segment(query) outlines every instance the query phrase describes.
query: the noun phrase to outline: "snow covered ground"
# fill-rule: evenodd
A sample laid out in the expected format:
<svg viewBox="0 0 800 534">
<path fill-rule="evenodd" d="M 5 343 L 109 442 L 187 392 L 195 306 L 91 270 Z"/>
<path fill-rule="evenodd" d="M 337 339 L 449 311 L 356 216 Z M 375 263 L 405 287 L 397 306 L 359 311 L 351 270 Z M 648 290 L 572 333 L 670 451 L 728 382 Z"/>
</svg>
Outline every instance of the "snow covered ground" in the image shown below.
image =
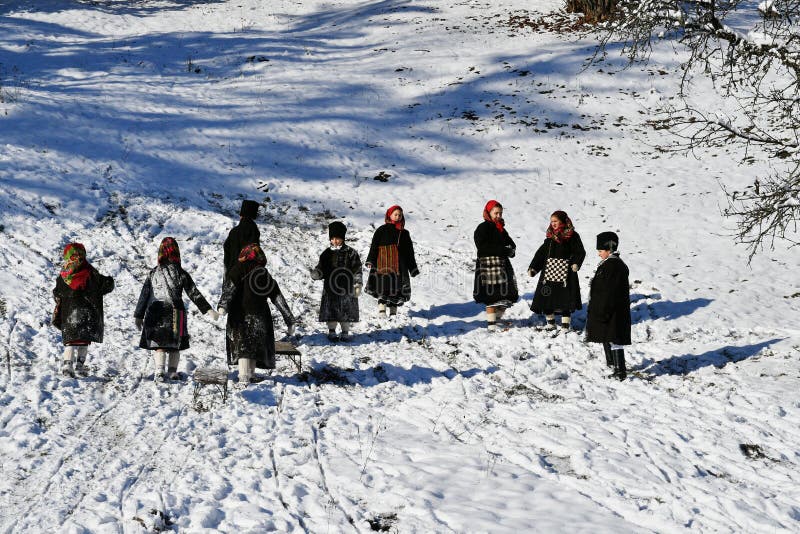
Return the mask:
<svg viewBox="0 0 800 534">
<path fill-rule="evenodd" d="M 732 243 L 719 179 L 735 188 L 765 170 L 761 157 L 739 166 L 740 155 L 723 151 L 688 157 L 657 152 L 653 147 L 670 139 L 646 123 L 674 94 L 678 61 L 667 43 L 650 65 L 618 72 L 619 61 L 582 71 L 593 46 L 570 35 L 509 25 L 510 15 L 535 19 L 558 8 L 560 2 L 391 0 L 357 1 L 222 0 L 102 1 L 30 0 L 0 3 L 0 364 L 0 532 L 264 532 L 465 532 L 640 531 L 767 532 L 800 530 L 800 422 L 797 251 L 764 251 L 748 266 L 745 250 Z M 282 360 L 275 376 L 207 410 L 192 409 L 192 383 L 153 385 L 150 355 L 138 348 L 132 309 L 162 237 L 178 238 L 186 268 L 212 303 L 220 296 L 223 241 L 245 196 L 265 203 L 260 224 L 271 270 L 301 321 L 303 375 Z M 590 250 L 598 231 L 617 230 L 631 274 L 634 345 L 627 351 L 631 377 L 624 383 L 607 380 L 600 347 L 583 344 L 581 333 L 545 334 L 527 308 L 535 284 L 523 275 L 554 209 L 566 209 Z M 315 318 L 322 286 L 307 275 L 327 241 L 326 225 L 333 217 L 347 222 L 349 240 L 363 255 L 386 206 L 402 204 L 423 274 L 414 280 L 414 297 L 395 320 L 377 320 L 374 300 L 362 296 L 362 320 L 353 343 L 331 346 Z M 83 242 L 95 267 L 116 278 L 117 289 L 106 298 L 106 343 L 90 347 L 90 377 L 66 380 L 57 372 L 61 336 L 48 324 L 61 247 L 72 239 Z M 472 298 L 473 232 L 490 197 L 504 203 L 508 230 L 519 246 L 515 264 L 524 298 L 511 309 L 511 329 L 490 335 Z M 201 318 L 193 308 L 192 347 L 182 357 L 182 371 L 224 364 L 224 325 Z M 581 275 L 584 298 L 596 259 L 591 251 Z"/>
</svg>

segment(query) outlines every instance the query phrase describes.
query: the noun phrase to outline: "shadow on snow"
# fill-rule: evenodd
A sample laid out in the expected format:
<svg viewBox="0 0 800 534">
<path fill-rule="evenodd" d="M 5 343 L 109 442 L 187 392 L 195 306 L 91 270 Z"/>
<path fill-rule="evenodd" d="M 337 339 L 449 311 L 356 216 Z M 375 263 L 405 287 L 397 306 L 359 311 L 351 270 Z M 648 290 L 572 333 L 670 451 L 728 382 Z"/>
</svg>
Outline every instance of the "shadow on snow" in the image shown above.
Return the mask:
<svg viewBox="0 0 800 534">
<path fill-rule="evenodd" d="M 319 385 L 328 384 L 340 386 L 351 386 L 372 387 L 388 382 L 392 382 L 410 387 L 419 384 L 429 384 L 438 379 L 451 380 L 458 376 L 468 379 L 481 374 L 493 374 L 499 370 L 495 365 L 484 369 L 475 368 L 459 371 L 453 369 L 437 370 L 432 368 L 413 365 L 408 369 L 383 362 L 368 369 L 343 368 L 325 363 L 301 374 L 298 378 L 303 382 Z"/>
<path fill-rule="evenodd" d="M 480 312 L 484 310 L 484 306 L 473 301 L 459 303 L 450 303 L 432 306 L 425 310 L 409 310 L 408 317 L 418 317 L 425 318 L 429 320 L 435 319 L 443 316 L 459 318 L 469 318 L 477 316 Z"/>
<path fill-rule="evenodd" d="M 647 375 L 657 376 L 670 375 L 682 376 L 698 370 L 704 367 L 713 366 L 717 368 L 721 368 L 731 363 L 737 363 L 757 355 L 764 349 L 783 339 L 776 338 L 760 343 L 738 347 L 734 346 L 727 346 L 700 354 L 686 354 L 669 358 L 655 362 L 647 358 L 636 369 Z"/>
<path fill-rule="evenodd" d="M 12 12 L 25 12 L 41 14 L 57 13 L 73 9 L 94 10 L 115 15 L 138 16 L 150 16 L 158 12 L 189 9 L 195 7 L 225 3 L 225 0 L 171 0 L 165 2 L 150 0 L 92 0 L 88 1 L 72 0 L 17 0 L 0 4 L 0 15 L 5 15 Z"/>
<path fill-rule="evenodd" d="M 651 297 L 647 295 L 637 294 L 631 296 L 631 303 L 638 303 L 631 307 L 632 322 L 635 324 L 648 320 L 662 319 L 667 320 L 673 320 L 681 317 L 690 315 L 699 309 L 710 305 L 714 299 L 698 298 L 677 302 L 668 300 L 655 302 L 651 304 L 637 302 Z"/>
<path fill-rule="evenodd" d="M 556 99 L 539 95 L 533 76 L 520 77 L 519 69 L 539 74 L 580 69 L 575 43 L 533 54 L 493 58 L 498 63 L 520 62 L 513 71 L 500 68 L 478 77 L 454 80 L 410 100 L 389 98 L 384 83 L 328 79 L 310 75 L 326 64 L 355 65 L 359 70 L 373 68 L 377 81 L 391 76 L 398 66 L 390 58 L 391 42 L 382 37 L 368 38 L 372 29 L 387 25 L 384 15 L 399 12 L 434 13 L 435 9 L 405 0 L 383 0 L 300 15 L 283 15 L 289 22 L 277 31 L 155 33 L 117 38 L 52 23 L 28 20 L 0 11 L 0 23 L 8 30 L 0 40 L 0 64 L 17 69 L 14 80 L 29 90 L 1 124 L 0 141 L 16 146 L 34 147 L 58 154 L 59 159 L 80 158 L 97 163 L 98 176 L 64 175 L 63 182 L 75 182 L 76 191 L 103 180 L 100 170 L 112 164 L 117 175 L 113 188 L 144 190 L 158 198 L 166 190 L 187 193 L 199 209 L 214 209 L 203 200 L 202 192 L 252 192 L 253 180 L 246 177 L 297 178 L 358 184 L 372 170 L 402 168 L 395 182 L 402 183 L 404 174 L 449 178 L 474 170 L 468 163 L 445 169 L 427 153 L 406 150 L 401 146 L 420 138 L 433 146 L 445 146 L 451 154 L 472 154 L 482 146 L 481 138 L 462 133 L 476 127 L 462 116 L 467 109 L 477 109 L 481 120 L 491 120 L 493 112 L 486 104 L 496 97 L 515 99 L 517 118 L 546 116 L 560 122 L 579 121 L 578 111 Z M 29 1 L 16 7 L 19 12 L 75 8 L 100 10 L 113 15 L 145 15 L 162 8 L 148 2 L 99 1 L 90 3 Z M 0 177 L 14 187 L 65 200 L 72 197 L 71 187 L 42 190 L 41 173 L 46 171 L 21 164 Z M 308 70 L 309 75 L 263 89 L 260 80 L 278 78 L 296 68 Z M 213 2 L 175 0 L 164 9 L 184 9 Z M 327 127 L 334 123 L 340 133 L 320 139 L 313 127 Z M 169 147 L 140 142 L 155 136 L 169 139 Z M 40 128 L 45 116 L 62 123 L 60 128 Z M 511 168 L 494 168 L 490 171 L 501 176 L 516 171 Z M 499 95 L 497 86 L 515 85 L 508 95 Z M 69 45 L 53 40 L 52 35 L 71 36 Z M 361 103 L 342 109 L 341 102 Z M 302 194 L 294 194 L 297 202 L 304 201 Z M 555 130 L 540 135 L 559 136 Z M 581 137 L 600 134 L 580 133 Z"/>
</svg>

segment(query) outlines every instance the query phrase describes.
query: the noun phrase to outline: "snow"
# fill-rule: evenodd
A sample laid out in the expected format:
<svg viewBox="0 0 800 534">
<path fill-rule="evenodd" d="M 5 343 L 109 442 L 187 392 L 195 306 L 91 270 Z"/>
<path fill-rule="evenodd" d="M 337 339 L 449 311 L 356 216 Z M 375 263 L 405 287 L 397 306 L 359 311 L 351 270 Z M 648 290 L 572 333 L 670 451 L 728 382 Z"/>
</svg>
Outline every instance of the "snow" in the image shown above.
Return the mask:
<svg viewBox="0 0 800 534">
<path fill-rule="evenodd" d="M 316 1 L 79 2 L 55 1 L 0 6 L 0 183 L 0 336 L 5 350 L 0 350 L 0 531 L 135 532 L 162 530 L 193 532 L 352 532 L 383 528 L 400 532 L 701 531 L 796 531 L 800 526 L 798 352 L 796 250 L 778 247 L 747 262 L 747 251 L 734 243 L 718 180 L 740 189 L 769 168 L 763 156 L 744 166 L 733 148 L 689 157 L 654 151 L 669 135 L 645 125 L 675 94 L 677 63 L 671 42 L 656 49 L 649 65 L 618 71 L 622 58 L 582 71 L 593 44 L 566 35 L 507 27 L 508 14 L 533 10 L 529 2 Z M 259 222 L 270 269 L 299 318 L 305 375 L 281 359 L 275 376 L 200 411 L 192 407 L 192 382 L 154 385 L 149 354 L 138 348 L 132 310 L 163 236 L 177 237 L 185 267 L 210 302 L 217 303 L 222 277 L 222 245 L 243 197 L 265 202 Z M 555 208 L 567 210 L 589 248 L 600 230 L 617 230 L 632 275 L 633 346 L 626 352 L 631 376 L 625 383 L 607 380 L 599 346 L 586 345 L 577 331 L 551 337 L 527 308 L 535 284 L 524 273 Z M 322 288 L 308 276 L 325 245 L 331 216 L 348 224 L 348 242 L 363 255 L 387 205 L 402 204 L 423 274 L 413 280 L 413 297 L 394 320 L 377 319 L 375 302 L 363 295 L 353 343 L 330 345 L 315 318 Z M 61 248 L 72 239 L 85 243 L 90 261 L 118 285 L 106 299 L 106 341 L 89 349 L 90 376 L 68 380 L 59 375 L 60 335 L 48 325 Z M 503 202 L 507 226 L 519 249 L 514 264 L 525 299 L 510 309 L 511 329 L 491 335 L 471 294 L 474 259 L 472 233 L 489 198 Z M 190 304 L 192 347 L 181 356 L 181 371 L 224 366 L 224 324 L 204 318 Z M 580 273 L 584 300 L 596 259 L 591 252 Z M 560 6 L 555 1 L 537 4 L 533 19 Z M 382 171 L 391 175 L 386 183 L 372 179 Z M 718 106 L 709 91 L 707 109 Z M 585 310 L 573 319 L 582 328 Z"/>
</svg>

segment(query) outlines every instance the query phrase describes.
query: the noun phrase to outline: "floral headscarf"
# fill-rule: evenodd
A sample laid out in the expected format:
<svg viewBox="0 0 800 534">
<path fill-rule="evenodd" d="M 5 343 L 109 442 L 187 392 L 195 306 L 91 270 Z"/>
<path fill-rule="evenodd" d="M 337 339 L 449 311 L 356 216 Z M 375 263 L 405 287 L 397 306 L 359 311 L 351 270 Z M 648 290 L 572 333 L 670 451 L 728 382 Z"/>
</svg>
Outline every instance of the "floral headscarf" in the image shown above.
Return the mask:
<svg viewBox="0 0 800 534">
<path fill-rule="evenodd" d="M 557 217 L 562 224 L 558 231 L 554 231 L 552 228 L 552 224 L 548 224 L 546 235 L 546 238 L 550 238 L 554 240 L 558 243 L 566 242 L 574 235 L 574 227 L 572 222 L 565 211 L 559 211 L 552 212 L 551 217 Z"/>
<path fill-rule="evenodd" d="M 405 223 L 405 218 L 403 209 L 398 205 L 393 205 L 386 211 L 385 218 L 385 223 L 392 224 L 399 230 L 403 230 Z M 401 217 L 399 221 L 395 222 L 390 219 L 392 213 L 397 210 L 401 210 Z"/>
<path fill-rule="evenodd" d="M 177 241 L 172 237 L 165 237 L 160 244 L 158 254 L 158 264 L 163 265 L 172 263 L 180 265 L 181 262 L 180 253 Z"/>
<path fill-rule="evenodd" d="M 483 219 L 486 221 L 492 222 L 496 227 L 498 231 L 502 233 L 504 230 L 504 219 L 500 218 L 498 221 L 492 220 L 490 213 L 494 207 L 498 207 L 502 208 L 502 205 L 498 201 L 494 200 L 490 200 L 486 205 L 483 212 Z"/>
<path fill-rule="evenodd" d="M 252 243 L 243 247 L 238 258 L 239 263 L 253 262 L 262 267 L 266 265 L 266 256 L 258 243 Z"/>
<path fill-rule="evenodd" d="M 60 276 L 69 287 L 75 290 L 84 289 L 88 282 L 91 272 L 90 264 L 86 261 L 86 254 L 84 245 L 77 243 L 68 243 L 63 250 L 63 257 L 64 261 Z"/>
</svg>

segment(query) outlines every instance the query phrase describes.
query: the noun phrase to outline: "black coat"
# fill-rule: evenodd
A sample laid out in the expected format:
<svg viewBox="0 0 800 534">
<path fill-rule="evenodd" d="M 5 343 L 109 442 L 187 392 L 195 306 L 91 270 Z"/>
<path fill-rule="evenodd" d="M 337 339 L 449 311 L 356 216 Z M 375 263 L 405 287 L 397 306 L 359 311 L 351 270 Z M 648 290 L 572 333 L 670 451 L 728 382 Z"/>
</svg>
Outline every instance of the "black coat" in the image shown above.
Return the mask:
<svg viewBox="0 0 800 534">
<path fill-rule="evenodd" d="M 252 243 L 260 244 L 260 232 L 255 222 L 247 217 L 243 217 L 240 221 L 238 225 L 231 230 L 223 245 L 224 253 L 224 270 L 226 279 L 229 270 L 237 263 L 239 255 L 243 247 Z"/>
<path fill-rule="evenodd" d="M 320 256 L 318 264 L 312 272 L 312 278 L 324 281 L 324 285 L 319 314 L 319 321 L 355 322 L 359 321 L 359 314 L 358 299 L 354 294 L 354 286 L 362 286 L 362 264 L 358 253 L 348 245 L 344 245 L 338 250 L 326 249 Z"/>
<path fill-rule="evenodd" d="M 536 313 L 550 314 L 555 312 L 567 314 L 582 308 L 582 304 L 579 281 L 577 273 L 572 271 L 571 266 L 576 265 L 580 268 L 585 258 L 586 253 L 579 234 L 575 231 L 569 240 L 559 243 L 551 238 L 546 238 L 535 254 L 530 264 L 529 269 L 540 273 L 536 291 L 531 306 L 531 310 Z M 547 258 L 564 259 L 568 261 L 569 268 L 566 283 L 546 281 L 544 275 Z"/>
<path fill-rule="evenodd" d="M 500 233 L 493 222 L 485 221 L 478 225 L 474 233 L 474 240 L 477 251 L 477 257 L 474 282 L 473 297 L 476 302 L 488 305 L 502 304 L 507 306 L 516 302 L 519 298 L 518 289 L 512 265 L 509 258 L 514 257 L 516 250 L 516 245 L 505 229 Z"/>
<path fill-rule="evenodd" d="M 386 223 L 375 230 L 366 263 L 370 270 L 367 283 L 366 292 L 379 300 L 393 306 L 401 305 L 410 298 L 411 291 L 410 278 L 418 275 L 419 273 L 409 232 L 405 229 L 399 230 L 391 223 Z M 386 250 L 396 247 L 399 263 L 399 272 L 379 272 L 379 260 Z"/>
<path fill-rule="evenodd" d="M 226 344 L 227 360 L 229 365 L 237 364 L 240 358 L 255 360 L 257 368 L 268 369 L 275 369 L 275 339 L 273 322 L 268 300 L 272 301 L 282 315 L 287 326 L 293 324 L 295 320 L 276 282 L 265 267 L 253 267 L 251 262 L 237 263 L 228 273 L 228 278 L 224 284 L 220 301 L 218 306 L 228 311 L 226 327 Z"/>
<path fill-rule="evenodd" d="M 590 285 L 587 325 L 587 341 L 592 342 L 611 343 L 619 345 L 631 345 L 631 322 L 629 284 L 629 269 L 615 252 L 599 265 Z"/>
<path fill-rule="evenodd" d="M 75 290 L 67 285 L 61 276 L 57 278 L 53 294 L 55 300 L 60 303 L 59 316 L 53 319 L 60 323 L 62 332 L 62 342 L 66 345 L 83 342 L 102 342 L 104 334 L 104 323 L 103 296 L 111 292 L 114 288 L 114 281 L 112 277 L 102 275 L 90 266 L 91 273 L 85 289 Z"/>
<path fill-rule="evenodd" d="M 197 288 L 191 276 L 178 264 L 170 263 L 157 266 L 151 270 L 142 288 L 134 314 L 136 319 L 143 319 L 144 323 L 140 340 L 140 348 L 149 349 L 184 350 L 189 348 L 188 319 L 182 296 L 184 291 L 203 314 L 212 308 Z"/>
</svg>

